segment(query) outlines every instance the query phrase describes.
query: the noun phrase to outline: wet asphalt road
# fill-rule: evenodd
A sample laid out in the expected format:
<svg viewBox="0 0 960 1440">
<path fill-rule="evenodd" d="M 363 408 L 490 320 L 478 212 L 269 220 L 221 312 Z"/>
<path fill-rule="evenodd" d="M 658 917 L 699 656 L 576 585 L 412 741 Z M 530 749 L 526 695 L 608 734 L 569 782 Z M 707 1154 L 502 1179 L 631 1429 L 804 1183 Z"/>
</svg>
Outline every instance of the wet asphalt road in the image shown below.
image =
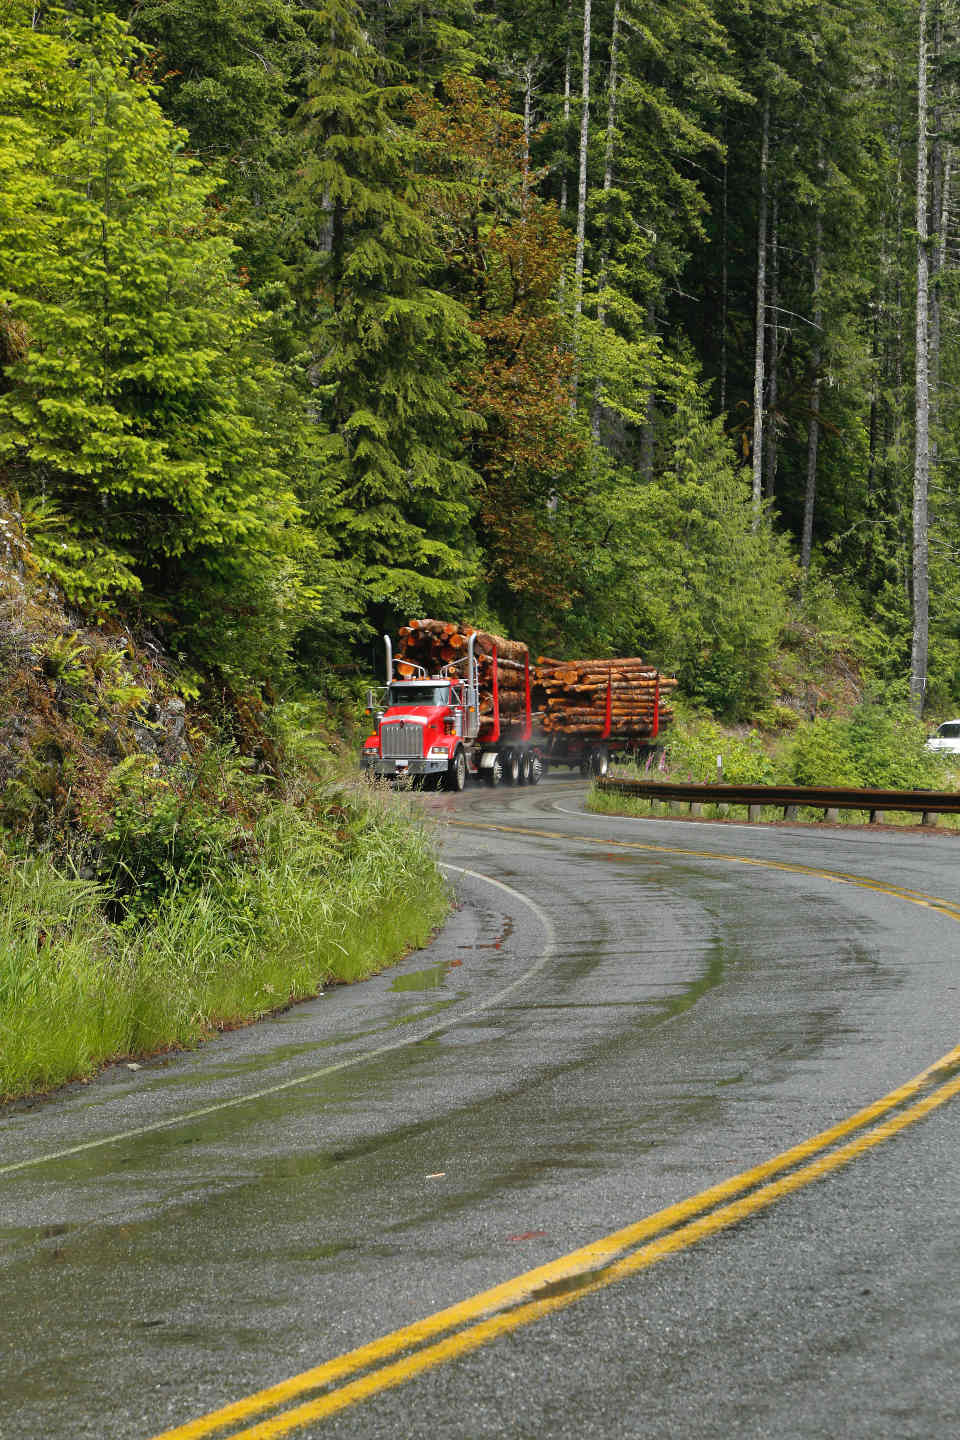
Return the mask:
<svg viewBox="0 0 960 1440">
<path fill-rule="evenodd" d="M 422 798 L 451 822 L 443 844 L 460 907 L 432 947 L 364 986 L 338 990 L 194 1054 L 106 1072 L 97 1082 L 0 1115 L 0 1437 L 5 1440 L 147 1439 L 581 1246 L 779 1153 L 895 1088 L 960 1042 L 960 921 L 887 893 L 719 857 L 789 862 L 960 900 L 960 836 L 622 820 L 581 814 L 582 784 L 560 777 L 535 788 Z M 430 1372 L 292 1434 L 346 1437 L 924 1437 L 960 1435 L 956 1355 L 960 1277 L 960 1099 L 849 1165 L 739 1225 Z"/>
</svg>

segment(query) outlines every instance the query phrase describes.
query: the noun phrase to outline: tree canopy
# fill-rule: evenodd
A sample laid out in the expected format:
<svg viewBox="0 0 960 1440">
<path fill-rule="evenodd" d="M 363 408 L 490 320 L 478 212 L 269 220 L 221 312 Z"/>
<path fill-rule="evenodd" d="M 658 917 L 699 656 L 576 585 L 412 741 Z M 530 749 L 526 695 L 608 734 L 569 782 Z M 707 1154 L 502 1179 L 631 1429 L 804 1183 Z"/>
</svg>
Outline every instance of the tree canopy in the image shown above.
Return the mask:
<svg viewBox="0 0 960 1440">
<path fill-rule="evenodd" d="M 258 684 L 284 666 L 360 656 L 372 632 L 416 610 L 476 616 L 549 650 L 629 648 L 679 672 L 690 695 L 735 714 L 763 702 L 783 618 L 817 575 L 884 636 L 875 663 L 888 681 L 910 680 L 916 705 L 960 699 L 956 464 L 955 15 L 937 0 L 886 11 L 873 0 L 769 0 L 748 10 L 719 0 L 589 0 L 564 6 L 457 0 L 382 8 L 357 0 L 83 0 L 63 11 L 0 0 L 0 488 L 19 503 L 40 565 L 87 612 L 139 611 L 200 662 Z"/>
</svg>

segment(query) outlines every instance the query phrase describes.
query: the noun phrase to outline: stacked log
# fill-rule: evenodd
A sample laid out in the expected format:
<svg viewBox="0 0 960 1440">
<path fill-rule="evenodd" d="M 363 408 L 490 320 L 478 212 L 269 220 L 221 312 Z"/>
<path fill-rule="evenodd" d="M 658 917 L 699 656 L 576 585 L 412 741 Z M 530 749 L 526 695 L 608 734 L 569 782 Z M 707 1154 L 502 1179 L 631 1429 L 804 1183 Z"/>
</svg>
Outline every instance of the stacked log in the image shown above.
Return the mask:
<svg viewBox="0 0 960 1440">
<path fill-rule="evenodd" d="M 420 668 L 429 675 L 437 675 L 446 667 L 456 667 L 454 673 L 464 679 L 469 637 L 475 635 L 474 648 L 478 672 L 479 706 L 481 715 L 493 715 L 493 651 L 497 652 L 497 680 L 501 718 L 508 723 L 522 721 L 525 708 L 525 669 L 528 653 L 527 645 L 464 624 L 460 625 L 433 619 L 412 619 L 399 630 L 398 658 L 394 672 L 401 678 L 414 678 Z"/>
<path fill-rule="evenodd" d="M 640 739 L 651 734 L 658 695 L 660 724 L 666 724 L 673 716 L 668 697 L 678 683 L 639 658 L 557 660 L 541 656 L 530 670 L 534 725 L 545 733 L 602 738 L 606 723 L 607 689 L 610 684 L 611 734 L 621 738 Z M 431 619 L 412 619 L 400 629 L 395 672 L 399 678 L 415 678 L 421 671 L 435 677 L 446 669 L 464 678 L 469 637 L 473 634 L 478 670 L 479 704 L 481 715 L 493 715 L 493 652 L 497 653 L 496 675 L 503 726 L 523 723 L 525 707 L 525 671 L 528 660 L 527 645 L 466 625 Z"/>
<path fill-rule="evenodd" d="M 563 662 L 539 656 L 534 672 L 534 703 L 543 710 L 541 725 L 546 734 L 576 734 L 594 738 L 601 738 L 605 729 L 608 685 L 610 689 L 611 735 L 639 739 L 652 734 L 655 708 L 659 697 L 658 715 L 661 725 L 673 718 L 668 696 L 676 687 L 676 679 L 665 676 L 638 657 L 611 659 L 582 659 Z"/>
</svg>

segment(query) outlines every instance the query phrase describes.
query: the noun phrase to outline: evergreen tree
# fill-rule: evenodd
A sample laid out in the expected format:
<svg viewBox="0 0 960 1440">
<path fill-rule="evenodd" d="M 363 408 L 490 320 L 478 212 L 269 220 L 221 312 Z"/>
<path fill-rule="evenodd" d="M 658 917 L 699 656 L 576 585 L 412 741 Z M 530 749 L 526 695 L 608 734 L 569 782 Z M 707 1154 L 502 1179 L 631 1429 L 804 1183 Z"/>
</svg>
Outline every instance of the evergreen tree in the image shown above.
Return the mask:
<svg viewBox="0 0 960 1440">
<path fill-rule="evenodd" d="M 215 595 L 225 664 L 234 625 L 236 665 L 265 666 L 269 651 L 253 656 L 240 617 L 267 603 L 283 637 L 296 628 L 292 611 L 308 608 L 299 550 L 298 507 L 280 461 L 297 423 L 274 404 L 282 394 L 281 378 L 260 339 L 257 311 L 234 276 L 232 242 L 208 222 L 206 183 L 182 152 L 184 137 L 165 120 L 138 70 L 142 52 L 113 16 L 68 22 L 61 34 L 37 35 L 26 18 L 7 24 L 0 106 L 18 138 L 20 168 L 16 178 L 5 165 L 0 217 L 1 305 L 25 337 L 20 353 L 5 367 L 0 409 L 0 456 L 9 484 L 53 507 L 62 521 L 48 532 L 41 558 L 72 600 L 98 609 L 122 599 L 161 608 L 183 633 L 203 630 Z M 52 81 L 39 67 L 57 58 Z"/>
<path fill-rule="evenodd" d="M 320 462 L 340 495 L 337 530 L 341 553 L 367 603 L 399 612 L 427 606 L 452 612 L 463 605 L 477 565 L 468 537 L 476 477 L 463 457 L 463 439 L 474 421 L 457 387 L 457 376 L 471 360 L 475 346 L 463 308 L 435 285 L 443 261 L 422 206 L 414 169 L 411 133 L 402 114 L 410 92 L 378 81 L 384 63 L 363 32 L 360 14 L 350 0 L 328 0 L 311 17 L 318 57 L 302 119 L 303 173 L 298 196 L 311 257 L 302 278 L 303 311 L 311 340 L 316 411 L 326 430 Z"/>
<path fill-rule="evenodd" d="M 481 348 L 461 381 L 471 408 L 484 423 L 473 433 L 469 454 L 480 478 L 476 530 L 485 559 L 486 591 L 493 608 L 517 626 L 531 613 L 568 608 L 571 559 L 564 549 L 558 511 L 575 502 L 585 443 L 569 408 L 572 362 L 559 291 L 573 244 L 554 207 L 537 194 L 538 174 L 530 172 L 523 117 L 511 113 L 505 90 L 467 77 L 447 76 L 443 101 L 420 98 L 412 105 L 427 183 L 425 191 L 445 258 L 444 287 L 463 303 Z"/>
<path fill-rule="evenodd" d="M 158 96 L 168 117 L 188 134 L 190 147 L 197 159 L 218 178 L 215 205 L 227 211 L 246 271 L 255 290 L 268 286 L 272 307 L 281 306 L 292 283 L 292 269 L 299 264 L 297 228 L 292 224 L 288 199 L 300 158 L 293 118 L 304 97 L 305 77 L 314 53 L 301 7 L 290 0 L 140 0 L 122 5 L 134 33 L 150 46 L 152 70 L 160 86 Z"/>
</svg>

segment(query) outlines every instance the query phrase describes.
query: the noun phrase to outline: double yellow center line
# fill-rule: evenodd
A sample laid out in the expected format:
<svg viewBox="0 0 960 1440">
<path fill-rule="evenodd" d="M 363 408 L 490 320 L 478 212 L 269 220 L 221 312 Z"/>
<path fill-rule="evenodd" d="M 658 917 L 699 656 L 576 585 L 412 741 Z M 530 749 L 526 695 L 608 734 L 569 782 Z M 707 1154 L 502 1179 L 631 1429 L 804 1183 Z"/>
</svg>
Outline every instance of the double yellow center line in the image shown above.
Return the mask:
<svg viewBox="0 0 960 1440">
<path fill-rule="evenodd" d="M 273 1386 L 156 1436 L 153 1440 L 195 1440 L 227 1432 L 232 1440 L 269 1440 L 286 1435 L 472 1351 L 520 1327 L 543 1318 L 751 1216 L 844 1165 L 909 1126 L 960 1093 L 960 1045 L 918 1076 L 848 1119 L 764 1163 L 555 1260 Z"/>
<path fill-rule="evenodd" d="M 152 1440 L 199 1440 L 210 1435 L 229 1440 L 275 1440 L 403 1383 L 568 1306 L 736 1224 L 841 1167 L 910 1126 L 960 1093 L 960 1049 L 959 1045 L 915 1077 L 852 1116 L 763 1163 L 576 1250 L 293 1377 L 156 1436 Z M 960 907 L 936 897 L 848 875 L 793 864 L 631 842 L 589 839 L 517 827 L 468 824 L 464 828 L 493 830 L 648 851 L 752 865 L 813 876 L 901 898 L 960 920 Z"/>
</svg>

